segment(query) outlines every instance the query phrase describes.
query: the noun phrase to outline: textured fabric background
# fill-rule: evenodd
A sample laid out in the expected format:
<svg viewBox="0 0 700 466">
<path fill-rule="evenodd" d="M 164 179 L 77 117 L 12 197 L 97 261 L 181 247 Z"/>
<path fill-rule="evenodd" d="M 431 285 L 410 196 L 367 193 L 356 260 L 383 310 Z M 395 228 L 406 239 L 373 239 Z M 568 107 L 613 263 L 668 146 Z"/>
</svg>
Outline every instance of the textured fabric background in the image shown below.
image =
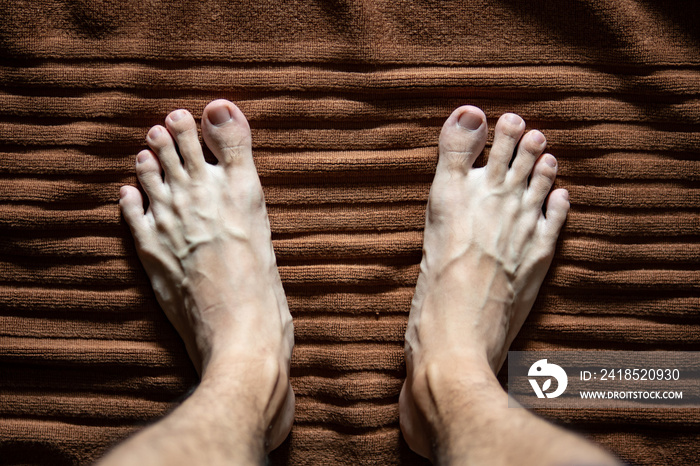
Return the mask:
<svg viewBox="0 0 700 466">
<path fill-rule="evenodd" d="M 197 381 L 181 343 L 157 305 L 117 206 L 118 186 L 136 182 L 132 166 L 148 129 L 175 108 L 188 108 L 198 119 L 206 102 L 224 97 L 237 103 L 252 123 L 256 164 L 263 180 L 279 263 L 297 329 L 292 382 L 297 394 L 296 424 L 289 439 L 272 457 L 275 464 L 423 464 L 405 445 L 399 434 L 397 400 L 404 373 L 402 340 L 420 256 L 425 203 L 436 160 L 439 129 L 453 108 L 468 102 L 485 109 L 491 129 L 501 112 L 516 112 L 545 134 L 561 166 L 557 184 L 570 190 L 572 207 L 552 269 L 515 349 L 700 350 L 700 230 L 698 212 L 700 204 L 700 5 L 696 1 L 570 0 L 365 1 L 361 0 L 226 1 L 98 0 L 0 1 L 0 463 L 78 464 L 92 461 L 112 444 L 167 412 Z M 545 417 L 589 435 L 633 464 L 698 464 L 700 417 L 697 410 L 633 411 L 541 411 Z"/>
</svg>

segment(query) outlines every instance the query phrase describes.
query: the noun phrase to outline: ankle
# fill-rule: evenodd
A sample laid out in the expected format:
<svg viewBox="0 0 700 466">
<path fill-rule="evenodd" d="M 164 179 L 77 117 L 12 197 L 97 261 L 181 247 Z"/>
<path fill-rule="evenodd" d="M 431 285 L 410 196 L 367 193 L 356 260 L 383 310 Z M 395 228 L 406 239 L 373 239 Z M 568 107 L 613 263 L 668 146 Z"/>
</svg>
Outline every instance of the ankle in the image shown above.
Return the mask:
<svg viewBox="0 0 700 466">
<path fill-rule="evenodd" d="M 204 377 L 195 391 L 183 404 L 181 413 L 188 413 L 187 428 L 192 429 L 202 436 L 202 444 L 221 445 L 223 448 L 210 448 L 209 454 L 216 455 L 224 452 L 224 457 L 212 459 L 208 464 L 262 464 L 264 459 L 267 424 L 257 401 L 251 401 L 250 393 L 244 393 L 241 386 L 233 377 L 215 376 L 209 374 Z"/>
<path fill-rule="evenodd" d="M 465 356 L 461 357 L 451 357 L 440 360 L 434 360 L 427 364 L 423 373 L 426 385 L 435 403 L 446 406 L 455 402 L 471 402 L 471 400 L 479 398 L 479 389 L 486 388 L 500 387 L 488 361 L 480 357 Z"/>
<path fill-rule="evenodd" d="M 457 448 L 461 436 L 470 428 L 471 420 L 481 415 L 484 410 L 494 406 L 503 399 L 507 400 L 507 396 L 503 391 L 486 358 L 475 356 L 466 356 L 456 357 L 437 358 L 415 367 L 411 375 L 411 394 L 417 408 L 428 424 L 431 433 L 432 459 L 438 464 L 443 463 L 439 459 L 444 458 Z M 508 405 L 504 400 L 503 405 Z"/>
<path fill-rule="evenodd" d="M 240 393 L 250 392 L 261 398 L 265 398 L 274 391 L 280 380 L 288 380 L 288 369 L 282 360 L 277 356 L 271 354 L 254 356 L 241 351 L 231 351 L 227 352 L 218 352 L 212 355 L 203 368 L 200 385 L 210 387 L 216 387 L 223 386 L 234 396 Z"/>
</svg>

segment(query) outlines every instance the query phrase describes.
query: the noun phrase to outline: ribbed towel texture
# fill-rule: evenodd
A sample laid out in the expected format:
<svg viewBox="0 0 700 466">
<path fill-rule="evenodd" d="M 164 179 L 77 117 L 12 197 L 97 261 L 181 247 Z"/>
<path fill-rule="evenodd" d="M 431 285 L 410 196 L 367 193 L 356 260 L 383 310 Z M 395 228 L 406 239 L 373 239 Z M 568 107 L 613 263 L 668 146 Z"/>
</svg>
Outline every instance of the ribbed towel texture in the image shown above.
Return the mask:
<svg viewBox="0 0 700 466">
<path fill-rule="evenodd" d="M 400 439 L 397 400 L 404 374 L 403 335 L 420 259 L 425 202 L 436 163 L 439 128 L 453 109 L 467 103 L 483 108 L 492 128 L 499 114 L 514 111 L 545 134 L 560 166 L 557 186 L 570 189 L 572 208 L 550 273 L 514 349 L 700 350 L 700 266 L 700 186 L 700 3 L 689 1 L 580 0 L 408 1 L 318 0 L 270 1 L 18 0 L 0 3 L 0 463 L 86 464 L 111 445 L 167 412 L 197 381 L 180 340 L 157 305 L 117 205 L 119 186 L 136 183 L 133 166 L 148 129 L 176 108 L 188 108 L 198 119 L 207 101 L 222 97 L 236 102 L 251 122 L 256 163 L 264 186 L 278 260 L 297 330 L 291 382 L 297 395 L 296 422 L 290 438 L 270 459 L 280 465 L 360 464 L 365 465 L 424 464 Z M 606 445 L 626 461 L 639 465 L 694 464 L 699 456 L 700 417 L 695 410 L 541 411 L 543 415 Z"/>
</svg>

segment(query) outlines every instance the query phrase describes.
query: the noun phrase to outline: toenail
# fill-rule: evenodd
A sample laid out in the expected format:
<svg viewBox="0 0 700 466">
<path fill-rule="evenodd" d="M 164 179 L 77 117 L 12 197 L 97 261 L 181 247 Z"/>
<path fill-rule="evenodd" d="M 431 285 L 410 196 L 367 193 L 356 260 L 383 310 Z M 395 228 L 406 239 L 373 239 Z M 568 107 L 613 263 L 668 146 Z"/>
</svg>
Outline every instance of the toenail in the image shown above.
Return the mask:
<svg viewBox="0 0 700 466">
<path fill-rule="evenodd" d="M 144 152 L 142 152 L 137 155 L 137 163 L 143 163 L 147 161 L 148 159 L 148 154 Z"/>
<path fill-rule="evenodd" d="M 545 160 L 545 161 L 550 167 L 554 168 L 557 166 L 557 162 L 555 158 L 553 156 L 549 155 L 548 155 Z"/>
<path fill-rule="evenodd" d="M 476 130 L 482 125 L 483 121 L 480 115 L 477 114 L 470 111 L 466 111 L 460 116 L 458 120 L 458 124 L 462 127 L 469 130 Z"/>
<path fill-rule="evenodd" d="M 523 122 L 522 118 L 517 115 L 512 113 L 509 113 L 505 115 L 505 117 L 506 121 L 511 124 L 518 126 Z"/>
<path fill-rule="evenodd" d="M 175 122 L 181 119 L 186 115 L 186 111 L 184 110 L 178 110 L 171 113 L 170 116 L 171 121 Z"/>
<path fill-rule="evenodd" d="M 533 140 L 537 145 L 541 145 L 544 144 L 545 140 L 545 139 L 544 135 L 540 132 L 539 131 L 535 131 L 532 136 Z"/>
<path fill-rule="evenodd" d="M 224 124 L 232 120 L 232 116 L 230 111 L 226 105 L 221 105 L 212 109 L 208 113 L 208 118 L 211 123 L 217 126 Z"/>
<path fill-rule="evenodd" d="M 564 190 L 563 194 L 564 200 L 565 198 L 568 202 L 570 199 L 568 190 Z"/>
<path fill-rule="evenodd" d="M 162 128 L 159 126 L 154 126 L 154 127 L 150 129 L 147 135 L 151 140 L 155 140 L 161 136 Z"/>
</svg>

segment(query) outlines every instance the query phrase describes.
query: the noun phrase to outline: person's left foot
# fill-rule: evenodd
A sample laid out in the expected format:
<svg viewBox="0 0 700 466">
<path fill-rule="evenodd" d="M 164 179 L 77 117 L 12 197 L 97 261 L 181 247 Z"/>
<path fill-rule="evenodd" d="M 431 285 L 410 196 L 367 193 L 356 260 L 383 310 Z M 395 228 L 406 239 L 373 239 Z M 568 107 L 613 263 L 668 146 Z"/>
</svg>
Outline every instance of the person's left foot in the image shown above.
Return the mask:
<svg viewBox="0 0 700 466">
<path fill-rule="evenodd" d="M 477 107 L 463 106 L 454 111 L 444 124 L 440 138 L 439 159 L 427 206 L 422 262 L 408 322 L 405 345 L 407 376 L 400 398 L 401 429 L 410 447 L 424 456 L 431 456 L 431 435 L 449 433 L 446 420 L 451 413 L 435 403 L 454 396 L 455 391 L 444 390 L 447 385 L 466 386 L 465 379 L 474 381 L 483 373 L 490 381 L 503 363 L 509 347 L 529 313 L 554 255 L 556 241 L 569 209 L 568 191 L 561 189 L 550 191 L 556 176 L 557 162 L 551 154 L 544 153 L 546 142 L 544 135 L 536 130 L 525 133 L 525 121 L 516 114 L 506 114 L 498 120 L 488 161 L 484 168 L 473 168 L 473 163 L 484 148 L 488 132 L 485 114 Z"/>
<path fill-rule="evenodd" d="M 120 206 L 134 237 L 138 254 L 149 277 L 159 303 L 185 342 L 188 352 L 204 383 L 235 382 L 228 390 L 232 397 L 239 397 L 265 434 L 267 451 L 279 446 L 291 428 L 295 399 L 288 378 L 293 339 L 293 324 L 277 268 L 263 194 L 252 156 L 250 128 L 244 116 L 236 106 L 226 100 L 216 100 L 205 108 L 201 124 L 204 140 L 218 160 L 217 166 L 207 163 L 204 159 L 194 119 L 185 109 L 169 113 L 164 126 L 155 126 L 148 132 L 147 141 L 151 149 L 140 152 L 137 157 L 136 170 L 139 181 L 148 196 L 149 206 L 145 213 L 141 193 L 135 187 L 123 186 L 120 192 Z"/>
</svg>

